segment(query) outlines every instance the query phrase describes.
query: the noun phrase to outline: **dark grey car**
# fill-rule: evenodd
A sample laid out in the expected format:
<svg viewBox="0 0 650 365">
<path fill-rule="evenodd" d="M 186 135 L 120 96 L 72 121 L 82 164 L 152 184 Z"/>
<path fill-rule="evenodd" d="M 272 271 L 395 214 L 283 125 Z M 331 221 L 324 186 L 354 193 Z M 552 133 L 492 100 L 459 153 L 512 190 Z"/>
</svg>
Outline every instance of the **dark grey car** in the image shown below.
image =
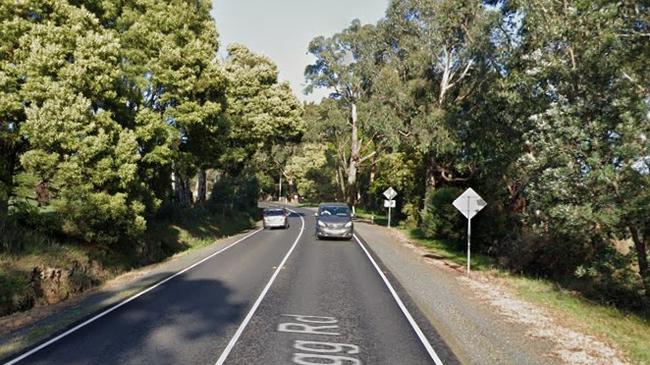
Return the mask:
<svg viewBox="0 0 650 365">
<path fill-rule="evenodd" d="M 321 203 L 316 214 L 316 234 L 317 238 L 340 238 L 351 239 L 353 235 L 353 225 L 351 212 L 347 204 L 341 203 Z"/>
</svg>

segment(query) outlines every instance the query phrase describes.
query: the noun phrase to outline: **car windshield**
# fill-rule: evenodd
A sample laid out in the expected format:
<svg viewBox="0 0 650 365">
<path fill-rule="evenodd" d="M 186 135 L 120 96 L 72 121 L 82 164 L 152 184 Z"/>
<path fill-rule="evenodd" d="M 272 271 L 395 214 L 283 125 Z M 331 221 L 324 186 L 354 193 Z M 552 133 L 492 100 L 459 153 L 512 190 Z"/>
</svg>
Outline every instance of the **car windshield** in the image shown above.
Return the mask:
<svg viewBox="0 0 650 365">
<path fill-rule="evenodd" d="M 279 216 L 284 215 L 284 211 L 279 209 L 276 209 L 272 210 L 265 210 L 263 214 L 266 216 Z"/>
<path fill-rule="evenodd" d="M 346 217 L 350 216 L 349 208 L 344 206 L 324 206 L 326 207 L 321 207 L 319 215 L 324 216 L 337 216 Z"/>
</svg>

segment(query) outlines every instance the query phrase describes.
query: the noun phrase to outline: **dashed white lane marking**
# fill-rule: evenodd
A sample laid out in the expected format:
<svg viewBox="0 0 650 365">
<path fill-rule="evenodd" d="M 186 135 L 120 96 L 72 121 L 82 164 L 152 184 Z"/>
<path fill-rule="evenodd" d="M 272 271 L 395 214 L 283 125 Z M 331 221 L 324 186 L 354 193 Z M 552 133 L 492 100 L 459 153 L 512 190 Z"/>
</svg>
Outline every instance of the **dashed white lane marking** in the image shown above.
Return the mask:
<svg viewBox="0 0 650 365">
<path fill-rule="evenodd" d="M 415 332 L 431 358 L 436 365 L 443 365 L 443 363 L 418 325 L 415 321 L 410 313 L 403 303 L 390 283 L 373 258 L 369 253 L 365 246 L 359 239 L 355 233 L 354 238 L 363 250 L 382 279 L 387 287 L 411 326 Z"/>
<path fill-rule="evenodd" d="M 21 355 L 4 364 L 5 365 L 13 365 L 69 335 L 112 312 L 130 302 L 158 287 L 214 257 L 261 231 L 263 229 L 258 229 L 227 246 L 174 274 L 157 283 L 134 295 L 113 306 L 77 325 Z"/>
<path fill-rule="evenodd" d="M 297 245 L 304 231 L 305 223 L 303 216 L 299 216 L 301 220 L 301 227 L 300 232 L 293 244 L 273 274 L 255 302 L 226 347 L 218 359 L 215 365 L 222 365 L 225 361 L 234 347 L 236 343 L 258 308 L 280 271 L 284 266 L 289 257 Z M 291 212 L 296 213 L 295 211 L 291 210 Z"/>
</svg>

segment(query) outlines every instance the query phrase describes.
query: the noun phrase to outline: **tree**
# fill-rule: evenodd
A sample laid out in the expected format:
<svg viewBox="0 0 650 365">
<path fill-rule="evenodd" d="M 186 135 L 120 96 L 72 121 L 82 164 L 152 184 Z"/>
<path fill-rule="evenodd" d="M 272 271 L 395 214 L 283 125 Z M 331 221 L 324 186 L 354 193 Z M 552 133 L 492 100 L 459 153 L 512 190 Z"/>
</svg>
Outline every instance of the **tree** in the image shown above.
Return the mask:
<svg viewBox="0 0 650 365">
<path fill-rule="evenodd" d="M 650 285 L 647 260 L 648 218 L 650 214 L 646 191 L 650 180 L 647 167 L 647 158 L 650 154 L 648 107 L 648 74 L 640 69 L 650 54 L 646 33 L 648 28 L 647 7 L 631 3 L 588 2 L 573 4 L 541 0 L 522 6 L 527 15 L 524 21 L 525 39 L 522 46 L 529 56 L 523 58 L 527 77 L 532 88 L 528 94 L 543 108 L 529 117 L 534 127 L 525 134 L 527 153 L 520 157 L 517 165 L 526 182 L 526 196 L 529 202 L 525 220 L 542 234 L 554 237 L 563 237 L 576 244 L 573 264 L 595 265 L 610 248 L 612 240 L 629 238 L 633 241 L 636 252 L 640 281 L 645 287 L 646 295 L 650 294 Z M 600 274 L 611 277 L 613 273 L 604 271 Z"/>
<path fill-rule="evenodd" d="M 363 155 L 364 145 L 364 138 L 358 118 L 358 104 L 367 97 L 372 83 L 372 72 L 376 54 L 373 45 L 372 39 L 375 35 L 375 27 L 371 25 L 363 25 L 356 19 L 350 27 L 330 38 L 318 37 L 312 40 L 309 45 L 309 52 L 316 57 L 316 62 L 305 69 L 305 76 L 309 83 L 307 92 L 321 86 L 333 90 L 331 97 L 339 101 L 349 109 L 350 141 L 346 172 L 346 196 L 349 204 L 354 205 L 357 199 L 357 180 L 359 165 L 374 155 L 374 151 Z"/>
<path fill-rule="evenodd" d="M 23 82 L 20 73 L 17 69 L 18 62 L 15 51 L 20 47 L 20 37 L 30 29 L 32 25 L 26 17 L 30 4 L 25 2 L 18 4 L 7 3 L 0 4 L 0 32 L 3 36 L 0 45 L 0 230 L 4 229 L 7 219 L 9 203 L 14 183 L 13 178 L 19 163 L 19 156 L 25 147 L 25 142 L 21 137 L 19 130 L 26 117 L 23 108 L 21 96 Z"/>
<path fill-rule="evenodd" d="M 193 203 L 189 180 L 198 172 L 202 178 L 207 168 L 214 166 L 222 150 L 220 140 L 226 134 L 227 122 L 224 117 L 227 80 L 216 58 L 218 46 L 218 35 L 210 15 L 211 1 L 188 2 L 182 1 L 160 2 L 147 0 L 136 6 L 126 5 L 125 10 L 115 23 L 125 45 L 123 55 L 125 61 L 122 65 L 128 78 L 126 93 L 136 117 L 143 119 L 148 130 L 141 137 L 141 143 L 147 146 L 146 150 L 159 154 L 155 164 L 145 166 L 142 172 L 147 178 L 160 181 L 158 195 L 164 198 L 171 185 L 168 177 L 173 173 L 174 198 L 179 206 L 186 207 Z M 198 200 L 205 200 L 206 190 L 203 182 L 199 187 Z"/>
<path fill-rule="evenodd" d="M 386 43 L 386 57 L 389 68 L 380 74 L 385 81 L 379 84 L 392 85 L 393 92 L 384 86 L 379 95 L 393 105 L 398 115 L 405 123 L 399 131 L 406 143 L 415 144 L 422 157 L 426 173 L 424 184 L 428 191 L 440 184 L 461 184 L 470 180 L 479 170 L 471 150 L 467 149 L 471 145 L 473 116 L 481 106 L 474 97 L 480 94 L 481 89 L 499 74 L 493 59 L 494 46 L 490 37 L 500 18 L 498 12 L 486 9 L 480 1 L 421 1 L 402 0 L 391 2 L 385 20 L 379 25 Z"/>
<path fill-rule="evenodd" d="M 305 130 L 304 122 L 302 116 L 303 108 L 292 92 L 289 84 L 285 82 L 279 83 L 277 66 L 266 57 L 255 54 L 242 45 L 234 44 L 228 47 L 228 55 L 225 65 L 225 69 L 229 82 L 227 97 L 228 106 L 227 115 L 231 127 L 227 142 L 228 149 L 221 159 L 221 166 L 229 173 L 236 175 L 246 164 L 251 162 L 254 155 L 261 152 L 267 158 L 264 164 L 272 166 L 276 164 L 271 157 L 276 152 L 284 146 L 298 142 Z"/>
<path fill-rule="evenodd" d="M 64 230 L 73 235 L 89 240 L 112 243 L 123 235 L 136 236 L 145 230 L 144 205 L 129 194 L 137 178 L 137 164 L 140 159 L 135 133 L 121 125 L 104 106 L 117 96 L 112 88 L 119 76 L 119 42 L 113 33 L 102 28 L 93 14 L 83 9 L 59 1 L 55 6 L 32 9 L 31 19 L 39 19 L 21 39 L 20 48 L 16 50 L 17 70 L 24 80 L 22 97 L 26 119 L 19 129 L 29 142 L 30 148 L 20 157 L 22 165 L 35 174 L 44 182 L 51 183 L 61 201 L 59 208 L 65 219 Z"/>
<path fill-rule="evenodd" d="M 317 143 L 306 143 L 290 158 L 285 170 L 286 176 L 296 181 L 297 186 L 297 190 L 302 199 L 311 202 L 317 202 L 327 200 L 336 194 L 336 185 L 334 180 L 332 162 L 328 157 L 328 148 L 326 145 Z"/>
</svg>

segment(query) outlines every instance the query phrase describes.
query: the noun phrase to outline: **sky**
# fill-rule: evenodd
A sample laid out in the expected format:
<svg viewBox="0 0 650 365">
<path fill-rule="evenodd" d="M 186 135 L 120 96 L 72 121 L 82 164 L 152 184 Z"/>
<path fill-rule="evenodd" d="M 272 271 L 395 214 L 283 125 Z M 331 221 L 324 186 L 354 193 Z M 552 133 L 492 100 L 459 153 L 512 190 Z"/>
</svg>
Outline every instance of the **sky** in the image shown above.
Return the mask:
<svg viewBox="0 0 650 365">
<path fill-rule="evenodd" d="M 313 62 L 314 58 L 307 54 L 308 43 L 318 35 L 329 36 L 342 30 L 355 19 L 360 19 L 362 23 L 374 23 L 383 17 L 389 0 L 329 0 L 325 1 L 305 0 L 213 0 L 213 8 L 212 15 L 215 19 L 220 36 L 220 54 L 224 56 L 227 45 L 231 43 L 242 43 L 255 52 L 264 54 L 272 59 L 279 67 L 281 81 L 289 81 L 296 96 L 302 100 L 318 101 L 329 93 L 325 90 L 316 90 L 310 95 L 304 95 L 304 70 L 307 65 Z"/>
</svg>

